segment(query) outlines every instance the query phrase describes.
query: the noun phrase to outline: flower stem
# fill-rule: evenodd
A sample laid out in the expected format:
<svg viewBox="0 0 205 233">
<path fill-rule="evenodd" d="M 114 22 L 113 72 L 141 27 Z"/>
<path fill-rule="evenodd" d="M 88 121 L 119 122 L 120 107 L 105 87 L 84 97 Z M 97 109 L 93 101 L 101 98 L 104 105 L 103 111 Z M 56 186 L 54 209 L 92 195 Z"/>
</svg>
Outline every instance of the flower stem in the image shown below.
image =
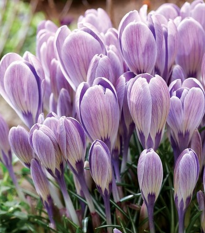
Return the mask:
<svg viewBox="0 0 205 233">
<path fill-rule="evenodd" d="M 17 193 L 19 197 L 22 201 L 27 202 L 23 193 L 20 186 L 19 185 L 17 181 L 16 177 L 14 173 L 12 164 L 10 164 L 7 168 L 10 176 L 15 186 Z"/>
<path fill-rule="evenodd" d="M 153 216 L 154 212 L 154 205 L 150 204 L 149 204 L 147 208 L 148 208 L 148 215 L 149 223 L 150 233 L 155 233 L 154 220 L 154 214 Z"/>
<path fill-rule="evenodd" d="M 180 233 L 184 233 L 184 219 L 185 215 L 184 211 L 180 208 L 178 211 L 179 223 L 179 227 L 178 232 Z"/>
<path fill-rule="evenodd" d="M 127 165 L 128 151 L 128 144 L 129 146 L 128 142 L 128 138 L 124 138 L 124 143 L 123 154 L 122 158 L 121 173 L 123 173 L 126 169 Z"/>
<path fill-rule="evenodd" d="M 107 225 L 111 225 L 112 223 L 111 218 L 110 205 L 109 196 L 107 195 L 103 195 L 103 197 L 105 208 L 107 223 Z M 112 233 L 112 230 L 109 226 L 108 229 L 108 233 Z"/>
<path fill-rule="evenodd" d="M 63 175 L 62 175 L 58 178 L 56 178 L 57 181 L 59 185 L 63 195 L 66 207 L 73 222 L 79 226 L 79 221 L 75 210 L 73 204 L 69 195 L 67 191 L 65 180 Z"/>
<path fill-rule="evenodd" d="M 56 226 L 55 227 L 55 223 L 53 219 L 53 214 L 52 205 L 52 201 L 51 197 L 48 197 L 48 202 L 44 202 L 44 206 L 47 211 L 48 215 L 51 225 L 51 226 L 54 230 Z"/>
<path fill-rule="evenodd" d="M 87 186 L 86 183 L 85 178 L 83 173 L 78 176 L 77 177 L 78 179 L 84 194 L 86 200 L 90 211 L 92 213 L 96 212 L 95 209 L 92 199 Z"/>
</svg>

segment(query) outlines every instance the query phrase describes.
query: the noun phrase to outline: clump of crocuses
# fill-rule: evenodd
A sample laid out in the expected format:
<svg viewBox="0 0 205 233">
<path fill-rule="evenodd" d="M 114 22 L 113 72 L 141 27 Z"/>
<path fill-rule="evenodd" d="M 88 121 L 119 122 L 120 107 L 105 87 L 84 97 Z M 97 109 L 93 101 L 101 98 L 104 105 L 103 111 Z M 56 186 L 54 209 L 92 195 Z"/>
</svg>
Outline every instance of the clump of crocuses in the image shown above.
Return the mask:
<svg viewBox="0 0 205 233">
<path fill-rule="evenodd" d="M 181 8 L 171 3 L 164 4 L 154 11 L 148 12 L 148 6 L 144 5 L 139 9 L 127 13 L 120 22 L 118 29 L 114 28 L 108 14 L 102 9 L 89 9 L 79 18 L 76 29 L 72 31 L 66 26 L 58 27 L 51 21 L 44 21 L 39 24 L 37 31 L 36 56 L 27 51 L 23 56 L 13 53 L 6 54 L 0 61 L 0 93 L 22 120 L 25 126 L 13 126 L 10 130 L 4 119 L 0 116 L 0 160 L 8 170 L 20 199 L 29 203 L 18 182 L 12 164 L 12 157 L 16 156 L 31 173 L 33 184 L 47 213 L 51 228 L 56 231 L 85 232 L 105 231 L 110 232 L 141 232 L 148 229 L 153 233 L 159 229 L 163 232 L 173 231 L 178 222 L 178 232 L 182 233 L 189 223 L 188 229 L 194 232 L 205 231 L 205 198 L 204 194 L 205 178 L 205 62 L 205 3 L 201 0 L 197 0 L 192 3 L 185 3 Z M 64 222 L 66 216 L 69 224 Z M 175 210 L 174 201 L 178 215 Z"/>
</svg>

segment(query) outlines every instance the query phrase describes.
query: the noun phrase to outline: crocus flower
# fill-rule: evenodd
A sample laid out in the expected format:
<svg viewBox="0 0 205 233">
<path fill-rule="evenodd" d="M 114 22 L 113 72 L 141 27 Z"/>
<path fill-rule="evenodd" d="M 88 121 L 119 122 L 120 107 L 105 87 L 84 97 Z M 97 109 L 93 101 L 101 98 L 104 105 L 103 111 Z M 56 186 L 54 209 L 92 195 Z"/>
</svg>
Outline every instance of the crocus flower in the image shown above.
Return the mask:
<svg viewBox="0 0 205 233">
<path fill-rule="evenodd" d="M 196 154 L 193 150 L 189 148 L 190 149 L 185 149 L 180 155 L 175 165 L 174 174 L 174 198 L 176 207 L 178 212 L 179 222 L 179 233 L 183 233 L 184 231 L 184 218 L 186 210 L 191 201 L 194 188 L 195 188 L 199 175 L 199 165 L 198 158 Z"/>
<path fill-rule="evenodd" d="M 183 69 L 185 73 L 185 78 L 192 77 L 198 78 L 201 66 L 202 60 L 203 55 L 205 51 L 205 33 L 202 27 L 197 21 L 192 18 L 186 18 L 179 24 L 178 28 L 179 38 L 180 38 L 179 43 L 176 59 L 176 63 L 180 65 Z"/>
<path fill-rule="evenodd" d="M 75 30 L 71 32 L 69 30 L 66 26 L 61 26 L 63 27 L 59 28 L 56 34 L 56 42 L 55 44 L 57 55 L 59 59 L 63 73 L 73 89 L 76 90 L 79 84 L 87 80 L 87 73 L 90 62 L 94 55 L 98 54 L 105 53 L 105 48 L 100 39 L 91 29 L 89 34 L 86 30 L 90 29 Z"/>
<path fill-rule="evenodd" d="M 98 54 L 94 56 L 90 63 L 87 75 L 87 79 L 89 84 L 92 85 L 94 80 L 99 77 L 103 77 L 107 79 L 114 85 L 117 79 L 115 67 L 113 66 L 112 61 L 108 56 L 102 54 L 98 55 Z"/>
<path fill-rule="evenodd" d="M 173 149 L 174 149 L 175 161 L 181 152 L 188 147 L 194 131 L 200 124 L 205 111 L 205 100 L 203 88 L 197 79 L 189 78 L 182 83 L 179 79 L 174 81 L 170 84 L 169 91 L 170 89 L 171 102 L 169 114 L 167 120 L 168 125 L 171 129 L 171 141 Z"/>
<path fill-rule="evenodd" d="M 147 207 L 149 222 L 150 232 L 155 232 L 154 228 L 153 217 L 154 204 L 159 194 L 161 188 L 163 177 L 163 170 L 162 163 L 159 156 L 158 155 L 153 149 L 145 149 L 141 154 L 138 163 L 137 173 L 138 175 L 138 180 L 143 199 L 144 200 Z"/>
<path fill-rule="evenodd" d="M 158 8 L 156 12 L 159 14 L 164 16 L 164 18 L 165 16 L 167 20 L 171 19 L 174 20 L 178 15 L 179 17 L 180 11 L 177 5 L 170 3 L 166 3 L 164 4 L 163 4 Z"/>
<path fill-rule="evenodd" d="M 1 79 L 0 84 L 0 92 L 3 97 L 11 106 L 17 113 L 26 125 L 30 128 L 37 120 L 38 116 L 42 111 L 42 95 L 41 84 L 44 77 L 40 78 L 38 74 L 42 72 L 35 70 L 34 66 L 26 60 L 15 54 L 10 53 L 4 56 L 1 61 L 0 66 L 0 75 Z M 37 64 L 36 58 L 31 58 L 33 63 Z"/>
<path fill-rule="evenodd" d="M 117 95 L 115 90 L 112 84 L 107 80 L 103 78 L 99 78 L 94 81 L 93 86 L 89 87 L 87 83 L 83 83 L 79 88 L 77 95 L 79 96 L 78 109 L 79 107 L 79 117 L 82 124 L 87 134 L 92 141 L 99 139 L 105 142 L 108 146 L 111 151 L 115 143 L 116 138 L 118 129 L 119 121 L 119 107 Z"/>
<path fill-rule="evenodd" d="M 110 205 L 109 198 L 111 192 L 112 184 L 112 172 L 111 157 L 109 149 L 104 142 L 100 141 L 101 140 L 97 140 L 92 143 L 89 153 L 89 160 L 91 175 L 98 189 L 98 190 L 102 196 L 104 201 L 105 208 L 107 220 L 107 224 L 110 225 L 111 223 Z M 111 229 L 108 229 L 108 232 L 111 232 Z"/>
<path fill-rule="evenodd" d="M 18 127 L 12 127 L 9 132 L 9 140 L 11 147 L 12 150 L 15 154 L 20 160 L 23 164 L 29 168 L 30 168 L 31 161 L 34 157 L 34 153 L 33 150 L 30 145 L 29 142 L 28 137 L 29 139 L 29 134 L 27 130 L 20 126 L 16 126 Z"/>
<path fill-rule="evenodd" d="M 127 99 L 130 112 L 136 127 L 139 139 L 141 143 L 144 148 L 152 148 L 157 149 L 161 141 L 162 136 L 167 117 L 169 112 L 170 102 L 169 91 L 166 83 L 161 77 L 157 75 L 154 77 L 148 74 L 141 74 L 143 75 L 138 75 L 135 79 L 131 80 L 128 87 L 127 95 Z"/>
<path fill-rule="evenodd" d="M 8 170 L 10 176 L 14 184 L 19 197 L 22 201 L 26 202 L 26 200 L 22 191 L 19 185 L 13 169 L 12 162 L 12 155 L 10 146 L 8 138 L 9 133 L 9 129 L 7 124 L 6 122 L 0 114 L 0 161 L 5 165 Z"/>
<path fill-rule="evenodd" d="M 65 201 L 66 207 L 74 223 L 78 224 L 79 226 L 79 223 L 76 212 L 74 208 L 73 204 L 67 191 L 66 185 L 64 177 L 64 165 L 63 161 L 62 152 L 60 148 L 55 134 L 52 129 L 55 127 L 56 129 L 56 124 L 57 120 L 48 118 L 47 123 L 50 127 L 50 128 L 46 125 L 45 120 L 43 125 L 39 124 L 39 123 L 34 125 L 30 131 L 29 141 L 34 150 L 42 164 L 51 175 L 55 178 L 59 185 L 63 194 L 63 196 Z"/>
<path fill-rule="evenodd" d="M 63 160 L 61 152 L 55 136 L 53 132 L 49 127 L 45 125 L 36 124 L 31 128 L 29 139 L 30 143 L 39 159 L 43 165 L 53 177 L 60 177 L 63 173 L 64 168 L 63 164 Z"/>
<path fill-rule="evenodd" d="M 52 199 L 50 194 L 49 185 L 46 175 L 40 164 L 37 159 L 32 159 L 31 162 L 31 175 L 36 191 L 41 198 L 44 206 L 47 211 L 50 221 L 53 227 L 55 228 L 55 223 L 53 219 L 52 203 L 53 205 Z"/>
<path fill-rule="evenodd" d="M 75 174 L 75 175 L 82 174 L 83 174 L 84 160 L 84 158 L 86 150 L 86 140 L 84 131 L 82 127 L 78 121 L 73 118 L 69 117 L 70 118 L 62 117 L 61 117 L 59 121 L 59 145 L 63 154 L 64 158 L 69 165 L 69 166 Z"/>
<path fill-rule="evenodd" d="M 152 72 L 156 61 L 157 55 L 157 49 L 155 40 L 153 35 L 151 31 L 146 24 L 145 24 L 141 22 L 132 22 L 127 25 L 122 32 L 122 34 L 120 38 L 121 44 L 122 54 L 130 70 L 131 71 L 137 74 L 144 73 L 148 72 L 148 74 Z"/>
<path fill-rule="evenodd" d="M 123 233 L 121 231 L 115 228 L 114 230 L 113 228 L 113 233 Z"/>
<path fill-rule="evenodd" d="M 112 27 L 112 24 L 110 19 L 106 12 L 101 8 L 96 9 L 98 10 L 92 9 L 86 10 L 84 16 L 80 16 L 78 20 L 78 28 L 81 28 L 85 26 L 85 25 L 89 27 L 94 27 L 94 28 L 99 34 L 102 33 L 106 33 L 107 30 Z"/>
</svg>

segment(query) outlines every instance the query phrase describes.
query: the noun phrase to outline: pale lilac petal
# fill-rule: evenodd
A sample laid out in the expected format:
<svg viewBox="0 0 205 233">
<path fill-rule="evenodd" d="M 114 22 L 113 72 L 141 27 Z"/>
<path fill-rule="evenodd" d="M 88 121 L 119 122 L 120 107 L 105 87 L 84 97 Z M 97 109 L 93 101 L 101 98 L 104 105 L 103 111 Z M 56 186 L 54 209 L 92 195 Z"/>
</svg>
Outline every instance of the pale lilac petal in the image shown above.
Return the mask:
<svg viewBox="0 0 205 233">
<path fill-rule="evenodd" d="M 185 75 L 183 70 L 181 66 L 177 65 L 176 65 L 173 67 L 171 79 L 170 81 L 172 82 L 178 79 L 179 79 L 183 82 L 185 79 Z"/>
<path fill-rule="evenodd" d="M 35 75 L 33 74 L 27 65 L 21 62 L 13 62 L 8 68 L 6 71 L 4 79 L 5 79 L 4 84 L 5 82 L 5 89 L 9 97 L 10 101 L 18 113 L 20 112 L 20 117 L 24 120 L 28 127 L 30 127 L 35 123 L 38 110 L 39 110 L 39 90 Z"/>
<path fill-rule="evenodd" d="M 159 14 L 164 16 L 164 18 L 165 16 L 167 20 L 172 19 L 172 20 L 176 18 L 179 14 L 179 8 L 174 4 L 166 3 L 164 4 L 163 4 L 158 8 L 156 12 Z"/>
<path fill-rule="evenodd" d="M 198 4 L 191 12 L 192 17 L 197 21 L 200 23 L 204 30 L 205 30 L 205 5 L 203 1 L 203 4 Z"/>
<path fill-rule="evenodd" d="M 159 194 L 161 188 L 163 177 L 163 170 L 162 163 L 159 156 L 158 155 L 153 149 L 147 149 L 149 150 L 144 150 L 141 154 L 138 163 L 138 167 L 137 171 L 138 177 L 139 186 L 145 200 L 148 204 L 148 196 L 151 194 L 155 196 L 155 202 Z"/>
<path fill-rule="evenodd" d="M 127 25 L 132 22 L 136 22 L 141 21 L 140 15 L 139 15 L 138 11 L 134 10 L 135 11 L 131 11 L 124 16 L 121 21 L 119 25 L 118 31 L 119 33 L 119 37 L 120 47 L 121 45 L 121 40 L 123 32 Z"/>
<path fill-rule="evenodd" d="M 201 89 L 195 87 L 190 89 L 184 101 L 184 113 L 183 128 L 191 132 L 189 133 L 192 135 L 193 132 L 199 125 L 200 124 L 205 112 L 205 99 L 204 94 Z"/>
<path fill-rule="evenodd" d="M 48 201 L 47 200 L 50 195 L 49 184 L 45 173 L 40 164 L 36 159 L 32 159 L 31 164 L 31 176 L 33 180 L 34 184 L 35 187 L 38 194 L 44 201 Z"/>
<path fill-rule="evenodd" d="M 201 67 L 202 58 L 205 51 L 205 33 L 202 27 L 198 22 L 191 18 L 189 18 L 184 20 L 179 24 L 178 29 L 178 35 L 180 39 L 179 42 L 177 54 L 176 58 L 176 62 L 182 67 L 186 75 L 186 77 L 197 77 Z"/>
<path fill-rule="evenodd" d="M 64 89 L 61 89 L 58 100 L 57 105 L 57 115 L 60 116 L 66 116 L 68 117 L 73 115 L 73 105 L 71 101 L 71 98 L 68 91 L 67 90 L 63 88 Z"/>
<path fill-rule="evenodd" d="M 11 147 L 12 150 L 15 154 L 26 166 L 30 167 L 31 161 L 34 157 L 34 153 L 33 150 L 30 145 L 28 140 L 29 134 L 27 130 L 20 126 L 16 126 L 18 127 L 12 127 L 9 132 L 9 140 Z"/>
<path fill-rule="evenodd" d="M 5 77 L 5 73 L 7 69 L 12 62 L 19 61 L 23 61 L 22 57 L 15 53 L 10 53 L 6 54 L 1 60 L 0 65 L 0 93 L 5 100 L 10 104 L 11 104 L 8 96 L 7 95 L 6 91 L 5 90 L 5 86 L 4 82 L 5 78 L 3 77 Z"/>
<path fill-rule="evenodd" d="M 95 140 L 91 146 L 89 153 L 89 160 L 91 175 L 98 188 L 99 188 L 103 195 L 107 192 L 107 194 L 109 194 L 111 190 L 112 175 L 111 156 L 108 148 L 105 143 L 99 140 Z"/>
<path fill-rule="evenodd" d="M 92 36 L 87 33 L 77 30 L 79 31 L 73 31 L 69 36 L 64 42 L 62 48 L 62 62 L 64 63 L 64 67 L 65 71 L 69 77 L 75 88 L 76 89 L 80 83 L 87 80 L 87 73 L 89 65 L 91 60 L 95 54 L 99 54 L 102 52 L 101 47 L 98 41 L 93 38 Z M 69 64 L 70 65 L 65 65 L 65 64 Z"/>
<path fill-rule="evenodd" d="M 190 147 L 194 150 L 197 156 L 199 161 L 200 171 L 202 170 L 204 161 L 203 162 L 202 151 L 202 141 L 199 131 L 196 129 L 193 134 L 193 135 L 191 139 Z"/>
<path fill-rule="evenodd" d="M 144 24 L 140 22 L 135 23 L 134 21 L 134 23 L 130 23 L 124 30 L 121 38 L 122 54 L 128 66 L 131 71 L 138 74 L 141 73 L 147 73 L 145 72 L 151 73 L 154 67 L 156 61 L 157 53 L 157 48 L 155 40 L 153 35 L 149 28 Z"/>
</svg>

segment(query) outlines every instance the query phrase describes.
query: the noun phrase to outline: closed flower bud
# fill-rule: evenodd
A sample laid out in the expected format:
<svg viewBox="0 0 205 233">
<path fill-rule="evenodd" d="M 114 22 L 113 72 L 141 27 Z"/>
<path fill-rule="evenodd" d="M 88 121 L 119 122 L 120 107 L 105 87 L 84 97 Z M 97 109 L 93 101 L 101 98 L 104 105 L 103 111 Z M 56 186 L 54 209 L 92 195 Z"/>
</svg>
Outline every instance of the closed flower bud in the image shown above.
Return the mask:
<svg viewBox="0 0 205 233">
<path fill-rule="evenodd" d="M 141 154 L 138 162 L 138 166 L 137 170 L 139 186 L 142 193 L 143 198 L 147 206 L 152 202 L 153 205 L 159 194 L 161 188 L 163 177 L 163 170 L 162 163 L 158 154 L 152 149 L 145 149 Z"/>
<path fill-rule="evenodd" d="M 179 221 L 179 233 L 182 233 L 184 228 L 184 216 L 187 208 L 191 201 L 194 188 L 195 188 L 199 175 L 199 165 L 198 158 L 195 152 L 191 149 L 185 149 L 180 155 L 175 165 L 174 174 L 174 194 L 175 204 L 178 211 Z"/>
<path fill-rule="evenodd" d="M 83 173 L 84 161 L 85 154 L 86 150 L 86 140 L 84 131 L 82 127 L 79 123 L 78 121 L 73 118 L 71 118 L 61 117 L 59 121 L 59 135 L 58 142 L 59 140 L 59 145 L 63 154 L 64 158 L 69 165 L 69 166 L 76 175 L 80 173 Z"/>
<path fill-rule="evenodd" d="M 118 100 L 116 92 L 112 84 L 107 80 L 103 78 L 97 78 L 94 83 L 90 88 L 86 83 L 79 87 L 80 93 L 76 94 L 79 100 L 78 111 L 80 120 L 86 132 L 92 141 L 99 139 L 105 142 L 111 151 L 114 146 L 117 134 L 119 122 L 119 115 L 120 117 Z"/>
<path fill-rule="evenodd" d="M 123 233 L 121 231 L 115 228 L 114 230 L 113 228 L 113 233 Z"/>
<path fill-rule="evenodd" d="M 163 135 L 163 131 L 169 111 L 170 106 L 170 102 L 169 91 L 166 83 L 161 77 L 157 75 L 154 77 L 148 74 L 142 74 L 131 80 L 128 87 L 127 95 L 127 99 L 130 112 L 136 127 L 139 139 L 143 147 L 147 149 L 152 148 L 157 149 L 161 141 Z"/>
<path fill-rule="evenodd" d="M 91 60 L 95 54 L 99 54 L 104 53 L 104 48 L 100 40 L 96 34 L 96 36 L 90 33 L 88 33 L 84 30 L 79 30 L 77 29 L 71 32 L 69 30 L 66 26 L 62 26 L 64 27 L 59 28 L 56 34 L 56 50 L 61 66 L 63 73 L 70 84 L 75 91 L 80 83 L 86 81 L 88 68 Z"/>
<path fill-rule="evenodd" d="M 0 84 L 1 85 L 0 92 L 5 99 L 17 113 L 26 125 L 30 128 L 33 124 L 37 122 L 38 115 L 42 112 L 42 98 L 41 83 L 44 77 L 39 77 L 38 73 L 43 75 L 43 72 L 37 71 L 32 64 L 22 58 L 18 56 L 18 57 L 14 54 L 7 54 L 2 58 L 0 66 L 1 81 Z M 31 62 L 35 63 L 33 57 Z"/>
<path fill-rule="evenodd" d="M 91 175 L 99 191 L 102 195 L 109 195 L 111 191 L 112 181 L 112 173 L 111 156 L 108 148 L 105 143 L 99 140 L 97 140 L 92 143 L 89 153 L 89 160 Z"/>
<path fill-rule="evenodd" d="M 49 127 L 45 125 L 35 124 L 32 128 L 30 132 L 29 141 L 34 150 L 42 164 L 48 171 L 52 176 L 57 177 L 61 176 L 63 172 L 63 162 L 62 153 L 60 149 L 56 138 L 53 132 Z"/>
<path fill-rule="evenodd" d="M 199 126 L 204 115 L 205 109 L 205 100 L 203 87 L 201 85 L 198 80 L 192 78 L 188 78 L 183 83 L 178 79 L 171 83 L 169 88 L 171 97 L 170 100 L 171 101 L 169 114 L 167 120 L 168 125 L 171 129 L 171 140 L 175 155 L 175 161 L 180 153 L 189 146 L 189 144 L 195 129 Z"/>
<path fill-rule="evenodd" d="M 9 140 L 11 147 L 12 150 L 15 154 L 21 161 L 25 166 L 30 167 L 31 161 L 34 157 L 34 153 L 33 150 L 30 145 L 29 142 L 28 137 L 29 139 L 29 134 L 27 130 L 20 126 L 18 126 L 10 129 L 9 136 Z"/>
<path fill-rule="evenodd" d="M 78 20 L 78 28 L 83 28 L 85 25 L 89 27 L 94 27 L 96 31 L 100 34 L 101 33 L 105 33 L 108 29 L 112 27 L 112 24 L 110 19 L 107 13 L 101 8 L 96 9 L 98 10 L 92 9 L 86 10 L 86 11 L 84 16 L 80 16 Z"/>
<path fill-rule="evenodd" d="M 186 18 L 182 20 L 178 27 L 179 37 L 180 38 L 179 43 L 178 50 L 176 58 L 176 63 L 180 65 L 183 69 L 185 73 L 185 78 L 191 77 L 195 77 L 195 78 L 199 77 L 202 60 L 203 55 L 205 51 L 205 33 L 202 27 L 197 21 L 190 17 L 191 18 Z"/>
<path fill-rule="evenodd" d="M 120 38 L 121 44 L 122 54 L 130 70 L 131 71 L 137 74 L 144 73 L 150 73 L 152 72 L 155 65 L 156 60 L 157 56 L 157 48 L 156 44 L 155 39 L 151 31 L 147 25 L 143 23 L 138 21 L 138 22 L 135 21 L 128 24 L 127 25 L 122 32 L 122 34 Z"/>
</svg>

